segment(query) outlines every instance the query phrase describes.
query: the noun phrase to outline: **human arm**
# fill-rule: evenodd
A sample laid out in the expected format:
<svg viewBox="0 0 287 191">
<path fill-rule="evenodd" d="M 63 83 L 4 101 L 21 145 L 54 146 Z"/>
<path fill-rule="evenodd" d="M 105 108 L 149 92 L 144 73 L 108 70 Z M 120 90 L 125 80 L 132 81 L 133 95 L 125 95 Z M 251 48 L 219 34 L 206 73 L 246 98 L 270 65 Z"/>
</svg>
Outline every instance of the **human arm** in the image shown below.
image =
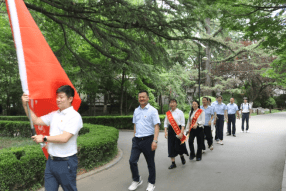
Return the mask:
<svg viewBox="0 0 287 191">
<path fill-rule="evenodd" d="M 208 125 L 211 126 L 211 123 L 213 119 L 214 115 L 212 113 L 210 120 L 209 119 Z"/>
<path fill-rule="evenodd" d="M 215 111 L 214 113 L 214 126 L 216 123 L 217 117 L 217 113 Z"/>
<path fill-rule="evenodd" d="M 236 112 L 238 119 L 240 119 L 240 115 L 238 109 Z"/>
<path fill-rule="evenodd" d="M 135 137 L 136 131 L 136 125 L 134 123 L 134 133 L 133 137 Z"/>
<path fill-rule="evenodd" d="M 166 139 L 168 135 L 167 126 L 168 128 L 168 123 L 167 114 L 165 117 L 164 124 L 165 133 L 165 137 Z"/>
<path fill-rule="evenodd" d="M 160 126 L 159 128 L 159 124 L 157 124 L 153 127 L 155 128 L 154 135 L 154 140 L 153 138 L 154 142 L 153 140 L 151 147 L 152 151 L 156 150 L 157 146 L 157 143 L 154 141 L 158 141 L 158 137 Z"/>
<path fill-rule="evenodd" d="M 224 116 L 226 120 L 227 123 L 228 121 L 228 115 L 227 106 L 225 106 L 224 115 Z"/>
<path fill-rule="evenodd" d="M 198 126 L 203 127 L 205 123 L 205 113 L 203 110 L 202 112 L 198 118 L 196 123 L 195 123 L 193 127 L 195 130 Z"/>
<path fill-rule="evenodd" d="M 30 114 L 32 121 L 34 125 L 46 125 L 40 117 L 37 117 L 35 113 L 30 109 Z M 22 104 L 27 117 L 29 118 L 28 110 L 28 106 L 27 105 L 29 101 L 29 98 L 27 94 L 23 93 L 22 98 Z"/>
<path fill-rule="evenodd" d="M 57 135 L 50 136 L 46 136 L 47 140 L 46 139 L 47 142 L 56 143 L 66 143 L 75 135 L 77 135 L 80 130 L 83 126 L 83 122 L 81 116 L 76 111 L 75 113 L 69 116 L 70 117 L 65 119 L 67 122 L 64 124 L 62 124 L 62 133 Z M 31 137 L 35 142 L 39 143 L 44 141 L 44 136 L 42 135 L 36 135 Z M 48 119 L 49 121 L 49 114 L 45 116 L 44 115 L 42 120 L 46 122 Z M 55 128 L 55 126 L 53 126 L 49 128 Z M 58 124 L 53 124 L 56 125 L 60 125 Z"/>
<path fill-rule="evenodd" d="M 51 136 L 46 136 L 47 138 L 47 142 L 56 143 L 67 143 L 73 135 L 74 134 L 64 131 L 63 132 L 63 133 L 59 135 Z M 37 135 L 30 137 L 37 143 L 45 142 L 44 141 L 44 136 L 42 135 Z"/>
</svg>

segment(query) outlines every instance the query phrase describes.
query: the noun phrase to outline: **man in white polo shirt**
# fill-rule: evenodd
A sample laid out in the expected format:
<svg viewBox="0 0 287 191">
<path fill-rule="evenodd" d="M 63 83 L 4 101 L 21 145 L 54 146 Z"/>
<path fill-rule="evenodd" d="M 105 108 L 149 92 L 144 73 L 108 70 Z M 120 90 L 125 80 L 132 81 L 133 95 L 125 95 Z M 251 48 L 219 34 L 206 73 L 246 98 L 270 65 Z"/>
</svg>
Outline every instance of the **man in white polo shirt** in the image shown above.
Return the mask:
<svg viewBox="0 0 287 191">
<path fill-rule="evenodd" d="M 246 119 L 246 133 L 250 132 L 249 131 L 249 118 L 251 118 L 251 114 L 250 116 L 252 109 L 251 103 L 250 105 L 248 102 L 248 101 L 247 97 L 244 97 L 244 103 L 241 104 L 242 120 L 242 134 L 244 131 L 244 122 Z"/>
<path fill-rule="evenodd" d="M 41 117 L 37 117 L 31 110 L 31 116 L 32 120 L 35 125 L 45 125 L 50 126 L 50 136 L 36 135 L 31 138 L 37 143 L 48 142 L 48 150 L 49 156 L 48 160 L 46 164 L 45 175 L 45 187 L 46 191 L 57 191 L 60 184 L 63 190 L 73 191 L 77 190 L 76 183 L 76 178 L 78 162 L 77 155 L 77 141 L 78 133 L 83 126 L 82 118 L 78 112 L 74 110 L 73 106 L 71 105 L 74 97 L 74 90 L 70 85 L 66 85 L 61 87 L 57 90 L 57 97 L 56 99 L 59 110 L 50 113 L 46 115 Z M 27 116 L 28 116 L 27 102 L 29 101 L 28 95 L 24 93 L 22 96 L 22 100 L 23 106 Z"/>
</svg>

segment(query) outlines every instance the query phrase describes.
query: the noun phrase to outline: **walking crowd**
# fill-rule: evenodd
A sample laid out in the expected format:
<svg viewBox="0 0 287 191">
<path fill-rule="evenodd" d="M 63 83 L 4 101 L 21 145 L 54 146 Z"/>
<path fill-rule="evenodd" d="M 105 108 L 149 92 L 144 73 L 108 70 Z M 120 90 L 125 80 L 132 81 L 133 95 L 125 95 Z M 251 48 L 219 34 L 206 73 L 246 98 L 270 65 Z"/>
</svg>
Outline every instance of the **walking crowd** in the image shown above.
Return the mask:
<svg viewBox="0 0 287 191">
<path fill-rule="evenodd" d="M 228 121 L 228 130 L 227 135 L 231 135 L 236 136 L 235 115 L 240 118 L 238 106 L 234 102 L 234 98 L 230 98 L 230 103 L 226 106 L 222 101 L 222 96 L 217 96 L 217 100 L 211 104 L 211 99 L 207 97 L 202 98 L 203 105 L 201 107 L 198 101 L 193 101 L 191 109 L 188 116 L 187 125 L 185 125 L 185 120 L 184 113 L 177 108 L 177 100 L 172 98 L 169 102 L 170 109 L 166 114 L 164 122 L 165 133 L 165 137 L 168 141 L 168 155 L 171 159 L 172 164 L 167 168 L 170 169 L 176 168 L 175 157 L 180 155 L 181 161 L 183 165 L 187 162 L 184 157 L 185 153 L 192 161 L 195 157 L 197 162 L 202 160 L 202 154 L 206 149 L 204 141 L 206 138 L 209 150 L 213 150 L 213 140 L 212 133 L 215 128 L 215 139 L 216 143 L 223 145 L 223 132 L 224 120 Z M 31 138 L 37 143 L 43 143 L 47 142 L 49 145 L 48 149 L 49 157 L 46 164 L 45 175 L 45 190 L 50 191 L 54 191 L 58 190 L 60 184 L 64 190 L 77 190 L 76 183 L 76 178 L 78 162 L 77 155 L 77 141 L 78 133 L 83 126 L 82 118 L 78 112 L 74 110 L 72 103 L 75 95 L 74 90 L 71 86 L 67 85 L 61 87 L 55 92 L 57 95 L 56 100 L 58 109 L 46 115 L 38 117 L 33 111 L 28 112 L 28 107 L 29 97 L 25 92 L 22 96 L 23 107 L 27 115 L 35 125 L 50 125 L 50 136 L 35 135 Z M 154 158 L 157 147 L 159 131 L 161 123 L 157 110 L 148 103 L 149 96 L 147 91 L 141 91 L 138 95 L 138 99 L 140 106 L 135 109 L 133 117 L 134 130 L 134 134 L 129 162 L 133 181 L 128 190 L 136 190 L 143 182 L 139 172 L 137 163 L 142 152 L 147 163 L 149 174 L 147 191 L 151 191 L 155 190 L 156 171 Z M 251 107 L 245 98 L 243 103 L 240 107 L 242 111 L 242 132 L 244 132 L 244 122 L 246 119 L 246 133 L 249 129 L 248 123 L 251 111 Z M 194 145 L 194 139 L 197 138 L 197 151 L 195 154 Z M 185 142 L 188 141 L 190 151 L 189 155 Z"/>
<path fill-rule="evenodd" d="M 214 150 L 212 133 L 215 129 L 215 140 L 217 144 L 224 145 L 223 138 L 224 121 L 227 121 L 227 130 L 226 135 L 236 137 L 236 128 L 235 124 L 236 116 L 240 119 L 239 109 L 241 110 L 242 116 L 242 123 L 241 132 L 249 133 L 249 121 L 251 110 L 251 105 L 247 102 L 247 98 L 244 98 L 244 103 L 241 104 L 240 109 L 234 102 L 234 98 L 230 98 L 230 103 L 226 105 L 222 101 L 222 96 L 216 96 L 216 101 L 212 103 L 210 97 L 203 97 L 201 107 L 198 101 L 193 101 L 191 109 L 189 113 L 186 126 L 185 121 L 184 113 L 177 108 L 177 99 L 170 99 L 169 103 L 170 109 L 166 114 L 164 122 L 165 133 L 165 137 L 168 141 L 168 155 L 171 159 L 172 164 L 167 168 L 170 169 L 176 168 L 175 157 L 179 155 L 183 166 L 186 162 L 184 155 L 185 153 L 191 160 L 202 161 L 202 153 L 206 152 L 205 139 L 206 139 L 209 150 Z M 133 117 L 134 129 L 134 136 L 132 140 L 132 144 L 131 155 L 129 160 L 133 181 L 128 190 L 136 190 L 143 182 L 139 173 L 137 163 L 142 152 L 147 162 L 149 174 L 147 191 L 153 191 L 155 188 L 155 184 L 156 172 L 154 159 L 158 141 L 160 121 L 158 111 L 148 103 L 149 99 L 148 91 L 141 91 L 138 95 L 139 107 L 135 109 Z M 194 143 L 195 137 L 197 141 L 197 151 L 195 154 Z M 188 141 L 190 151 L 189 155 L 185 142 Z M 246 120 L 246 128 L 244 128 L 244 123 Z"/>
</svg>

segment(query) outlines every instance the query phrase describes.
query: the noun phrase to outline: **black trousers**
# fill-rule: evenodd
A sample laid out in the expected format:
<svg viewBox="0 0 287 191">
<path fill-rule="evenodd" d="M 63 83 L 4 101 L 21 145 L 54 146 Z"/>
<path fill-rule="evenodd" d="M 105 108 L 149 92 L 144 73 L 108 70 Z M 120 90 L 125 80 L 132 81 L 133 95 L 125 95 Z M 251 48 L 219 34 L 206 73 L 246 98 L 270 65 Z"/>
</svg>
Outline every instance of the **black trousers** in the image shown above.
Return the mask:
<svg viewBox="0 0 287 191">
<path fill-rule="evenodd" d="M 203 128 L 199 127 L 195 128 L 197 129 L 191 129 L 190 132 L 189 141 L 190 155 L 191 157 L 195 157 L 194 144 L 194 139 L 196 136 L 197 142 L 197 151 L 196 158 L 202 158 L 202 151 L 203 147 L 204 133 Z"/>
<path fill-rule="evenodd" d="M 224 115 L 217 115 L 216 125 L 215 140 L 223 140 L 223 136 L 224 120 Z"/>
<path fill-rule="evenodd" d="M 211 126 L 204 126 L 204 134 L 206 135 L 206 139 L 209 147 L 213 144 L 213 139 L 211 131 Z M 207 150 L 206 149 L 204 141 L 204 138 L 203 140 L 203 150 Z"/>
<path fill-rule="evenodd" d="M 175 157 L 179 154 L 180 155 L 186 154 L 188 157 L 188 152 L 186 148 L 186 144 L 185 143 L 181 144 L 180 139 L 177 138 L 175 133 L 171 125 L 169 125 L 168 128 L 168 157 Z M 181 124 L 179 127 L 181 128 Z"/>
<path fill-rule="evenodd" d="M 249 113 L 243 113 L 242 116 L 242 131 L 244 131 L 244 122 L 246 119 L 246 130 L 250 129 L 249 128 Z"/>
<path fill-rule="evenodd" d="M 236 123 L 235 125 L 236 118 L 235 114 L 228 114 L 228 133 L 231 134 L 231 123 L 232 125 L 232 134 L 235 135 L 236 131 Z"/>
<path fill-rule="evenodd" d="M 155 184 L 156 172 L 154 159 L 155 155 L 155 151 L 153 151 L 151 150 L 151 146 L 153 141 L 154 135 L 149 136 L 140 138 L 134 137 L 132 140 L 132 146 L 130 160 L 129 158 L 130 167 L 132 174 L 133 181 L 139 181 L 139 175 L 138 166 L 137 164 L 141 153 L 143 153 L 147 163 L 148 167 L 149 175 L 148 182 L 152 184 Z"/>
</svg>

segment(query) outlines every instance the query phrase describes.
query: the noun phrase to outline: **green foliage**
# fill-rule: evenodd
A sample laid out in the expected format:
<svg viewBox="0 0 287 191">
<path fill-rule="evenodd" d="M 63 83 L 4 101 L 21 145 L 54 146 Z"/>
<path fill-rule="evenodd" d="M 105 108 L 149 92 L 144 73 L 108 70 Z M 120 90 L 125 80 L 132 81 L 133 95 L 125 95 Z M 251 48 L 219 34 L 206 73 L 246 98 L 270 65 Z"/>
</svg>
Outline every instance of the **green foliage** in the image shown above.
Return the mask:
<svg viewBox="0 0 287 191">
<path fill-rule="evenodd" d="M 266 107 L 276 107 L 276 102 L 274 98 L 270 97 L 266 100 L 265 104 L 268 106 Z"/>
<path fill-rule="evenodd" d="M 33 146 L 15 147 L 0 150 L 0 190 L 21 190 L 30 188 L 36 185 L 43 184 L 45 167 L 45 162 L 46 160 L 39 145 L 31 145 Z M 78 149 L 79 167 L 81 168 L 90 169 L 110 160 L 112 158 L 117 154 L 117 142 L 119 134 L 118 130 L 112 127 L 98 125 L 84 124 L 84 128 L 81 129 L 80 134 L 77 141 L 78 145 Z"/>
<path fill-rule="evenodd" d="M 30 126 L 30 122 L 22 121 L 0 121 L 0 134 L 1 136 L 10 137 L 18 136 L 23 137 L 31 137 L 32 135 L 31 129 Z"/>
</svg>

